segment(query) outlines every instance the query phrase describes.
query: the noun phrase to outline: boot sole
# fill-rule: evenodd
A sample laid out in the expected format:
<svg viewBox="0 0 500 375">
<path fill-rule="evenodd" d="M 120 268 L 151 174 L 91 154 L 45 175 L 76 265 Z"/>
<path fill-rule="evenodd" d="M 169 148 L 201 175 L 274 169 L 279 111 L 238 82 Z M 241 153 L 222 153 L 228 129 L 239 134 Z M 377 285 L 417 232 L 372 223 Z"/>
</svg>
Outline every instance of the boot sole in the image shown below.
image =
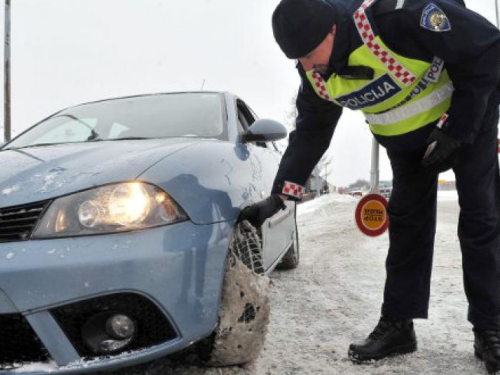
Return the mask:
<svg viewBox="0 0 500 375">
<path fill-rule="evenodd" d="M 484 359 L 484 357 L 481 352 L 479 352 L 475 347 L 475 349 L 474 353 L 477 358 L 484 362 L 487 370 L 489 374 L 494 374 L 500 371 L 500 363 L 488 361 Z"/>
<path fill-rule="evenodd" d="M 410 344 L 399 346 L 381 355 L 374 357 L 366 357 L 358 355 L 353 351 L 351 350 L 348 351 L 348 356 L 351 361 L 356 364 L 368 364 L 374 361 L 381 360 L 385 358 L 399 355 L 408 354 L 417 351 L 417 342 Z"/>
</svg>

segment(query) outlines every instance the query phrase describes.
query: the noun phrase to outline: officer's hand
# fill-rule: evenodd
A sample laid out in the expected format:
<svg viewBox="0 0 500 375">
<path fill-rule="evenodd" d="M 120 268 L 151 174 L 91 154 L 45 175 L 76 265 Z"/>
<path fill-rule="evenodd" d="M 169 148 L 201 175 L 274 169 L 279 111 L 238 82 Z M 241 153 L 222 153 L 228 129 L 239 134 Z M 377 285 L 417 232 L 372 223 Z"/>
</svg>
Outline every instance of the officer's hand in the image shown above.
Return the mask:
<svg viewBox="0 0 500 375">
<path fill-rule="evenodd" d="M 282 198 L 277 194 L 272 194 L 271 196 L 261 201 L 254 204 L 243 209 L 240 216 L 240 220 L 248 220 L 255 228 L 261 227 L 264 221 L 275 214 L 280 210 L 286 208 L 286 206 Z"/>
<path fill-rule="evenodd" d="M 427 140 L 428 147 L 422 161 L 422 165 L 428 174 L 438 174 L 447 170 L 455 166 L 458 160 L 458 151 L 460 147 L 460 142 L 449 136 L 439 128 L 435 128 L 430 135 L 428 141 Z"/>
</svg>

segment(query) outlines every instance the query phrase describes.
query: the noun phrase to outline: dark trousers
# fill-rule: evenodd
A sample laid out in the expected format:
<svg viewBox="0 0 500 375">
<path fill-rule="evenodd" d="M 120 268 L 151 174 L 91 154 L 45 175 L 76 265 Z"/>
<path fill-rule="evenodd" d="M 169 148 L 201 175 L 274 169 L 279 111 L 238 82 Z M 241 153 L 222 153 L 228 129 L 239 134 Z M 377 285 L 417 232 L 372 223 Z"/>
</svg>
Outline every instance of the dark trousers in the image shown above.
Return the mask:
<svg viewBox="0 0 500 375">
<path fill-rule="evenodd" d="M 458 231 L 463 261 L 464 288 L 469 304 L 468 320 L 478 329 L 500 328 L 500 241 L 499 236 L 500 180 L 497 147 L 498 108 L 490 108 L 473 144 L 461 146 L 458 166 L 454 168 L 460 207 Z M 425 144 L 413 150 L 395 150 L 388 147 L 387 151 L 393 170 L 393 189 L 388 208 L 390 222 L 389 231 L 390 245 L 386 263 L 387 277 L 381 314 L 397 319 L 427 318 L 428 313 L 433 252 L 436 227 L 437 176 L 429 176 L 420 165 L 425 149 Z"/>
</svg>

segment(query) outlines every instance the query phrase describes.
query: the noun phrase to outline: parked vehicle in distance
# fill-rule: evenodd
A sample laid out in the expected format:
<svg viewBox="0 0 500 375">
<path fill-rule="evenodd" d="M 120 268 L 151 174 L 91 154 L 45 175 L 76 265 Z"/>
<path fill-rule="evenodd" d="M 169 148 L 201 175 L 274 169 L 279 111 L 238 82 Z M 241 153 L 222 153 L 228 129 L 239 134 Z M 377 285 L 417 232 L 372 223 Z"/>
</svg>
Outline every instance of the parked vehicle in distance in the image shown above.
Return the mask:
<svg viewBox="0 0 500 375">
<path fill-rule="evenodd" d="M 392 193 L 392 181 L 381 181 L 378 186 L 379 192 L 380 196 L 381 195 L 388 200 L 389 200 L 390 197 Z"/>
<path fill-rule="evenodd" d="M 348 194 L 354 197 L 362 197 L 364 194 L 365 193 L 361 190 L 351 190 L 353 191 L 348 191 Z"/>
</svg>

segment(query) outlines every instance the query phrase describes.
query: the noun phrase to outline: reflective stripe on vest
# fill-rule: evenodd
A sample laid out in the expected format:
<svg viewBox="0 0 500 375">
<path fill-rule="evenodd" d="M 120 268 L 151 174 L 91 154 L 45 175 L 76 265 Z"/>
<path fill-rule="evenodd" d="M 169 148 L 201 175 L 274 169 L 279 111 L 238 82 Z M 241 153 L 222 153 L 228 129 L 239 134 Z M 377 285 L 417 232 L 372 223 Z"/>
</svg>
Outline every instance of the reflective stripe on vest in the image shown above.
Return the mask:
<svg viewBox="0 0 500 375">
<path fill-rule="evenodd" d="M 348 56 L 348 66 L 370 66 L 374 71 L 373 79 L 346 79 L 334 73 L 325 81 L 319 73 L 314 71 L 305 72 L 316 93 L 322 98 L 353 110 L 361 109 L 370 125 L 371 131 L 375 134 L 389 136 L 400 135 L 417 129 L 439 119 L 450 107 L 453 85 L 444 66 L 444 61 L 436 57 L 431 63 L 402 56 L 391 50 L 374 32 L 368 7 L 378 0 L 366 0 L 354 15 L 355 22 L 364 43 Z"/>
<path fill-rule="evenodd" d="M 428 111 L 440 104 L 452 96 L 454 90 L 453 85 L 451 81 L 422 99 L 413 100 L 404 106 L 381 114 L 365 114 L 366 120 L 370 123 L 384 125 L 391 125 L 410 118 L 422 112 Z"/>
<path fill-rule="evenodd" d="M 332 99 L 328 94 L 325 81 L 323 79 L 319 73 L 315 71 L 310 72 L 311 76 L 311 77 L 314 82 L 315 90 L 318 94 L 320 96 L 324 99 L 327 100 L 332 101 Z"/>
<path fill-rule="evenodd" d="M 381 45 L 376 39 L 371 25 L 365 11 L 375 0 L 366 0 L 358 10 L 354 13 L 354 19 L 356 27 L 364 43 L 375 57 L 381 61 L 395 78 L 404 85 L 407 86 L 411 85 L 416 79 L 415 75 L 407 69 L 398 61 L 394 58 L 392 54 Z"/>
</svg>

